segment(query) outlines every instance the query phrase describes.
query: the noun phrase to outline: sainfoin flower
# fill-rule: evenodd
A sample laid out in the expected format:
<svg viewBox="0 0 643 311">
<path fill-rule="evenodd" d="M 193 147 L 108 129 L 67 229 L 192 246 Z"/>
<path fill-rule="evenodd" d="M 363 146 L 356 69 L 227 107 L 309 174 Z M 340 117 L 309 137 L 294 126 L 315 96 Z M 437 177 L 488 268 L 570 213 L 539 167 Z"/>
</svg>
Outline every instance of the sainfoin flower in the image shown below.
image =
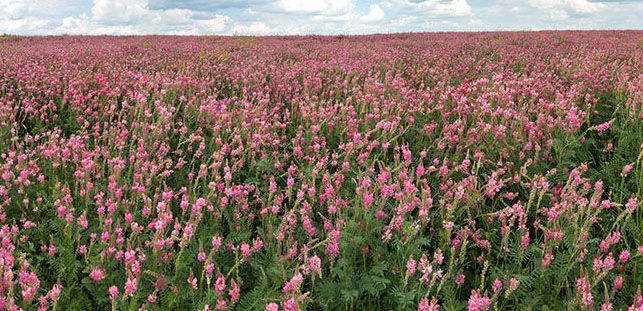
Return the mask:
<svg viewBox="0 0 643 311">
<path fill-rule="evenodd" d="M 89 304 L 99 310 L 171 308 L 214 310 L 242 309 L 250 304 L 266 310 L 397 308 L 402 304 L 424 310 L 466 305 L 470 310 L 502 309 L 526 300 L 588 310 L 639 309 L 643 303 L 635 276 L 643 251 L 636 225 L 640 215 L 643 108 L 642 31 L 426 33 L 335 36 L 0 36 L 0 310 L 66 310 Z M 175 17 L 184 10 L 151 10 L 145 17 Z M 544 302 L 530 299 L 544 288 L 558 291 Z M 219 24 L 221 16 L 201 21 L 198 27 Z"/>
<path fill-rule="evenodd" d="M 622 287 L 623 281 L 623 277 L 619 275 L 614 279 L 613 286 L 615 290 L 620 290 Z"/>
<path fill-rule="evenodd" d="M 117 297 L 119 293 L 119 290 L 117 286 L 114 285 L 110 287 L 108 291 L 110 296 L 112 300 L 115 300 Z"/>
<path fill-rule="evenodd" d="M 614 121 L 615 120 L 611 120 L 600 124 L 596 127 L 599 132 L 603 132 L 608 130 L 611 126 Z"/>
<path fill-rule="evenodd" d="M 576 283 L 576 288 L 579 293 L 580 293 L 581 297 L 581 304 L 586 307 L 591 307 L 593 303 L 593 297 L 591 291 L 591 286 L 587 278 L 583 273 L 578 279 Z"/>
<path fill-rule="evenodd" d="M 321 260 L 316 254 L 309 259 L 309 266 L 312 271 L 316 274 L 321 277 L 322 272 L 321 267 Z"/>
<path fill-rule="evenodd" d="M 101 269 L 95 269 L 90 272 L 89 276 L 93 281 L 97 282 L 101 280 L 105 277 L 105 270 Z"/>
<path fill-rule="evenodd" d="M 439 311 L 440 309 L 436 299 L 431 299 L 430 303 L 427 298 L 423 298 L 418 305 L 418 311 Z"/>
<path fill-rule="evenodd" d="M 411 275 L 415 273 L 416 267 L 416 262 L 413 258 L 413 256 L 411 255 L 408 260 L 406 266 L 407 270 L 407 274 Z"/>
<path fill-rule="evenodd" d="M 490 298 L 486 295 L 484 295 L 484 296 L 480 294 L 479 290 L 472 290 L 470 297 L 468 301 L 468 310 L 471 311 L 483 311 L 488 310 L 490 303 Z"/>
<path fill-rule="evenodd" d="M 225 276 L 221 274 L 219 274 L 216 280 L 215 286 L 215 290 L 218 295 L 222 294 L 225 289 L 226 285 Z"/>
<path fill-rule="evenodd" d="M 128 278 L 125 284 L 125 295 L 132 295 L 137 291 L 138 287 L 138 280 L 135 279 L 135 278 L 129 277 L 131 278 Z"/>
<path fill-rule="evenodd" d="M 239 299 L 240 295 L 240 289 L 235 280 L 233 279 L 231 282 L 230 287 L 231 287 L 228 293 L 232 302 L 236 302 Z"/>
<path fill-rule="evenodd" d="M 631 171 L 633 168 L 635 164 L 633 162 L 626 165 L 622 168 L 621 175 L 622 177 L 626 177 Z"/>
</svg>

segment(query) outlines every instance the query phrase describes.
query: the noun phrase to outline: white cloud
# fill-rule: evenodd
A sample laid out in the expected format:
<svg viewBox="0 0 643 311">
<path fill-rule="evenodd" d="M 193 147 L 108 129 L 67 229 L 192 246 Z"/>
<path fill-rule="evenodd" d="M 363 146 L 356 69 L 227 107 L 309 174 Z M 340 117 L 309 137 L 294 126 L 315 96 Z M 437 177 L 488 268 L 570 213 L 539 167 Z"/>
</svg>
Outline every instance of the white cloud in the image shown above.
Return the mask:
<svg viewBox="0 0 643 311">
<path fill-rule="evenodd" d="M 402 27 L 405 25 L 414 24 L 416 23 L 418 19 L 416 16 L 408 15 L 403 15 L 391 20 L 391 24 L 397 27 Z"/>
<path fill-rule="evenodd" d="M 243 14 L 250 16 L 255 16 L 259 13 L 258 12 L 254 10 L 250 7 L 247 8 L 243 10 Z"/>
<path fill-rule="evenodd" d="M 401 14 L 419 16 L 425 18 L 434 18 L 442 16 L 468 16 L 474 13 L 467 0 L 388 0 L 384 0 L 380 3 L 388 10 L 395 11 Z"/>
<path fill-rule="evenodd" d="M 230 22 L 230 18 L 221 14 L 198 13 L 188 9 L 149 9 L 148 0 L 95 0 L 84 4 L 85 10 L 80 13 L 75 12 L 83 0 L 0 0 L 0 32 L 6 32 L 24 34 L 118 34 L 122 35 L 139 34 L 210 34 L 223 32 Z"/>
<path fill-rule="evenodd" d="M 210 32 L 219 32 L 223 31 L 226 26 L 230 21 L 230 19 L 228 16 L 220 15 L 215 15 L 213 18 L 205 20 L 198 20 L 197 23 L 199 25 Z"/>
<path fill-rule="evenodd" d="M 130 23 L 150 17 L 151 12 L 147 7 L 147 1 L 143 0 L 135 0 L 131 1 L 125 0 L 95 0 L 92 9 L 91 7 L 92 19 L 96 21 L 100 21 L 114 24 L 123 23 Z"/>
<path fill-rule="evenodd" d="M 186 9 L 150 9 L 147 0 L 94 0 L 90 15 L 83 15 L 79 17 L 69 17 L 62 19 L 61 24 L 58 28 L 57 32 L 75 34 L 81 33 L 94 34 L 119 34 L 123 35 L 138 34 L 149 34 L 160 33 L 180 35 L 212 34 L 222 32 L 230 21 L 228 16 L 216 14 L 210 17 L 199 16 L 193 11 Z"/>
<path fill-rule="evenodd" d="M 384 12 L 379 5 L 375 4 L 369 6 L 369 10 L 367 14 L 360 14 L 354 11 L 350 11 L 344 14 L 340 15 L 327 15 L 321 14 L 313 16 L 313 20 L 321 22 L 342 22 L 343 24 L 342 30 L 347 31 L 355 30 L 360 29 L 365 29 L 364 25 L 360 25 L 357 23 L 367 23 L 371 24 L 382 20 L 385 16 Z M 373 28 L 368 26 L 365 28 Z"/>
<path fill-rule="evenodd" d="M 70 14 L 84 4 L 84 0 L 0 0 L 0 19 L 18 19 L 28 17 L 34 18 L 36 16 L 47 16 L 58 17 L 62 15 Z"/>
<path fill-rule="evenodd" d="M 88 19 L 86 16 L 82 18 L 71 17 L 67 17 L 62 19 L 62 23 L 58 28 L 61 33 L 70 34 L 81 34 L 88 29 Z"/>
<path fill-rule="evenodd" d="M 265 24 L 261 22 L 254 22 L 248 25 L 238 25 L 233 28 L 233 32 L 236 34 L 243 35 L 252 34 L 256 35 L 257 34 L 267 34 L 270 32 L 270 28 Z"/>
<path fill-rule="evenodd" d="M 591 2 L 587 0 L 530 0 L 529 4 L 537 8 L 544 9 L 567 9 L 577 13 L 594 13 L 599 11 L 605 8 L 606 4 L 598 2 Z"/>
<path fill-rule="evenodd" d="M 363 20 L 366 22 L 370 22 L 382 20 L 384 17 L 384 12 L 379 5 L 375 4 L 371 5 L 370 4 L 369 12 L 367 15 L 363 16 Z"/>
<path fill-rule="evenodd" d="M 352 0 L 313 0 L 309 1 L 293 0 L 280 0 L 276 3 L 278 8 L 286 12 L 297 13 L 307 13 L 336 14 L 340 14 L 352 11 L 354 7 Z"/>
<path fill-rule="evenodd" d="M 352 34 L 418 31 L 523 30 L 556 29 L 643 29 L 643 1 L 635 0 L 546 0 L 305 0 L 235 0 L 235 2 L 220 0 L 101 0 L 0 0 L 0 32 L 23 34 L 232 34 L 303 34 L 318 33 L 327 34 L 348 33 Z"/>
<path fill-rule="evenodd" d="M 43 32 L 52 26 L 50 22 L 46 20 L 34 19 L 35 18 L 25 17 L 27 18 L 13 19 L 0 19 L 0 32 L 15 33 L 34 33 Z"/>
<path fill-rule="evenodd" d="M 436 3 L 434 12 L 441 15 L 464 16 L 472 14 L 472 9 L 469 5 L 466 0 L 454 0 L 449 3 Z"/>
<path fill-rule="evenodd" d="M 556 20 L 558 21 L 567 19 L 569 16 L 565 10 L 557 9 L 553 9 L 549 11 L 549 16 L 552 20 Z"/>
<path fill-rule="evenodd" d="M 486 22 L 491 30 L 548 30 L 583 29 L 587 30 L 596 29 L 643 29 L 643 1 L 596 1 L 562 0 L 558 1 L 548 0 L 500 0 L 497 4 L 476 11 L 476 17 Z M 504 14 L 507 7 L 513 7 L 511 14 Z"/>
<path fill-rule="evenodd" d="M 18 19 L 22 17 L 28 11 L 29 7 L 28 3 L 26 1 L 16 0 L 2 0 L 0 3 L 0 13 L 8 19 Z"/>
</svg>

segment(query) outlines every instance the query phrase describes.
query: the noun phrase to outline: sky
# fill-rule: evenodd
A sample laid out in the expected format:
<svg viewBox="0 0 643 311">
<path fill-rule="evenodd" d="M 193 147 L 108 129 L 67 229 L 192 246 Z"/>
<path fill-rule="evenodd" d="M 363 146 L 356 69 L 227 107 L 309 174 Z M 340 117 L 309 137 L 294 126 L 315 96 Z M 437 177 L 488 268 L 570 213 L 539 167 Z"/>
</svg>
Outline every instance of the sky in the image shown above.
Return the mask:
<svg viewBox="0 0 643 311">
<path fill-rule="evenodd" d="M 301 35 L 310 34 L 353 34 L 409 32 L 464 31 L 596 29 L 643 29 L 643 0 L 364 0 L 236 0 L 232 1 L 214 0 L 0 0 L 0 33 L 28 35 L 85 34 L 133 35 L 154 34 L 187 35 Z"/>
</svg>

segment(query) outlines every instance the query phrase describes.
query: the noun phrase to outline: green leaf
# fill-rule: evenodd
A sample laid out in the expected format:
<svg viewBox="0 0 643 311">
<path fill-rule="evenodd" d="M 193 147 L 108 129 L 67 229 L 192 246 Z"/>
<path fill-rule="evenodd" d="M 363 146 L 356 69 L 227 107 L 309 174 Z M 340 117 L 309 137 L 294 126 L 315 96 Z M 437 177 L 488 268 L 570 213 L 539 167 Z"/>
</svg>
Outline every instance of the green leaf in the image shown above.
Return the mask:
<svg viewBox="0 0 643 311">
<path fill-rule="evenodd" d="M 359 292 L 358 290 L 350 289 L 342 289 L 341 291 L 342 297 L 344 301 L 349 302 L 355 301 L 358 297 L 359 296 Z"/>
</svg>

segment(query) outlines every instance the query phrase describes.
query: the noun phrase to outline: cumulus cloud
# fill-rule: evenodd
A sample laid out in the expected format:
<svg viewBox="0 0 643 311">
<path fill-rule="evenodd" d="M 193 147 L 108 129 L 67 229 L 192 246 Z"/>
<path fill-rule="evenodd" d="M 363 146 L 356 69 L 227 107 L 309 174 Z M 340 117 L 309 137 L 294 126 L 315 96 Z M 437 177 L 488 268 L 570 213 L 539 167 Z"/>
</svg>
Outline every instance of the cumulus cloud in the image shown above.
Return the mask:
<svg viewBox="0 0 643 311">
<path fill-rule="evenodd" d="M 233 32 L 236 34 L 243 35 L 251 34 L 250 35 L 264 34 L 268 34 L 270 32 L 270 28 L 265 24 L 261 22 L 254 22 L 248 25 L 238 25 L 233 28 Z"/>
<path fill-rule="evenodd" d="M 368 1 L 356 0 L 238 0 L 234 1 L 216 0 L 0 0 L 0 31 L 21 34 L 236 34 L 328 34 L 347 33 L 351 34 L 420 31 L 525 30 L 554 29 L 643 29 L 643 1 L 637 0 L 372 0 Z"/>
<path fill-rule="evenodd" d="M 546 9 L 551 9 L 555 10 L 566 9 L 573 11 L 577 13 L 594 13 L 606 8 L 606 4 L 599 2 L 591 2 L 587 0 L 530 0 L 529 4 L 537 8 Z"/>
<path fill-rule="evenodd" d="M 95 23 L 101 26 L 114 26 L 116 25 L 127 26 L 126 28 L 114 28 L 119 32 L 123 30 L 130 34 L 130 29 L 135 29 L 140 33 L 157 33 L 162 32 L 170 34 L 189 34 L 214 33 L 222 31 L 230 20 L 229 17 L 222 15 L 215 15 L 204 18 L 192 10 L 179 8 L 163 9 L 150 9 L 147 0 L 94 0 L 94 4 L 91 10 L 91 23 Z"/>
<path fill-rule="evenodd" d="M 149 8 L 154 10 L 161 9 L 174 9 L 172 8 L 188 9 L 194 11 L 211 11 L 223 9 L 238 8 L 243 8 L 270 3 L 270 0 L 250 0 L 240 1 L 218 0 L 149 0 Z"/>
<path fill-rule="evenodd" d="M 464 16 L 472 14 L 472 9 L 467 0 L 387 0 L 382 1 L 382 3 L 386 8 L 393 10 L 412 14 L 425 17 L 448 16 Z"/>
<path fill-rule="evenodd" d="M 371 5 L 370 4 L 369 12 L 367 15 L 363 16 L 363 20 L 367 22 L 378 21 L 382 20 L 384 17 L 384 12 L 379 5 L 375 4 Z"/>
<path fill-rule="evenodd" d="M 91 10 L 92 16 L 95 21 L 99 21 L 103 23 L 124 24 L 128 24 L 133 23 L 139 20 L 147 19 L 151 18 L 152 11 L 147 8 L 147 1 L 143 0 L 134 0 L 130 1 L 126 0 L 95 0 Z"/>
<path fill-rule="evenodd" d="M 86 0 L 0 0 L 0 19 L 13 19 L 43 17 L 58 17 L 75 13 L 80 9 L 87 6 Z"/>
<path fill-rule="evenodd" d="M 124 35 L 137 34 L 214 34 L 223 32 L 231 19 L 227 16 L 215 13 L 201 12 L 179 8 L 157 9 L 150 8 L 148 0 L 0 0 L 0 31 L 22 34 L 116 34 Z"/>
<path fill-rule="evenodd" d="M 12 0 L 2 0 L 0 3 L 0 13 L 7 19 L 18 19 L 22 17 L 26 13 L 28 9 L 28 5 L 26 1 Z"/>
<path fill-rule="evenodd" d="M 469 5 L 466 0 L 454 0 L 448 3 L 437 3 L 435 6 L 435 13 L 442 15 L 452 15 L 457 16 L 472 15 L 472 9 Z"/>
<path fill-rule="evenodd" d="M 276 7 L 286 12 L 301 13 L 310 13 L 333 14 L 343 13 L 351 11 L 355 8 L 352 0 L 318 0 L 312 1 L 290 0 L 280 0 L 276 3 Z"/>
</svg>

